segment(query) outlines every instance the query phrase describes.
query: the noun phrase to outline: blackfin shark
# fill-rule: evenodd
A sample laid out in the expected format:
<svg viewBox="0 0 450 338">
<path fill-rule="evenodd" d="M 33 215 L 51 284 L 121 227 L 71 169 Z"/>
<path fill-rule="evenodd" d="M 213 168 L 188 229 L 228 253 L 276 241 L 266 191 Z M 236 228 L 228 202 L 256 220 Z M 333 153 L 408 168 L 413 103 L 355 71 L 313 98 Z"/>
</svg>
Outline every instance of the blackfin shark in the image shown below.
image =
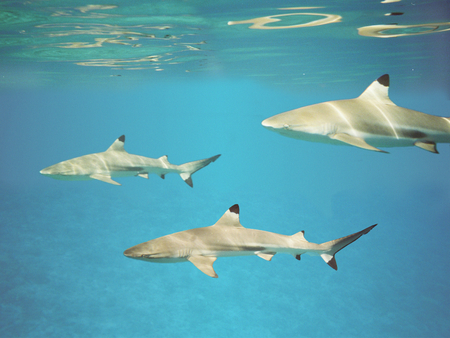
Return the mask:
<svg viewBox="0 0 450 338">
<path fill-rule="evenodd" d="M 168 263 L 185 262 L 189 261 L 205 274 L 216 279 L 218 276 L 212 266 L 218 257 L 256 255 L 266 260 L 270 261 L 275 254 L 279 253 L 292 254 L 298 261 L 303 253 L 314 256 L 321 256 L 330 267 L 337 270 L 335 254 L 342 249 L 373 229 L 376 224 L 354 234 L 334 240 L 320 244 L 308 242 L 304 236 L 304 230 L 289 236 L 263 231 L 244 228 L 239 222 L 239 207 L 236 203 L 212 226 L 188 230 L 168 235 L 134 246 L 124 251 L 124 255 L 127 257 L 150 262 Z"/>
<path fill-rule="evenodd" d="M 114 177 L 122 177 L 139 176 L 148 179 L 149 174 L 155 174 L 164 179 L 166 174 L 171 173 L 179 174 L 184 181 L 190 186 L 193 187 L 191 175 L 217 159 L 221 155 L 217 155 L 206 159 L 190 162 L 180 165 L 176 165 L 169 163 L 166 155 L 156 159 L 130 154 L 124 148 L 125 136 L 122 135 L 104 152 L 86 155 L 61 162 L 46 168 L 40 171 L 41 174 L 57 179 L 66 180 L 89 180 L 94 179 L 116 185 L 122 185 L 111 178 Z"/>
<path fill-rule="evenodd" d="M 325 102 L 303 107 L 276 115 L 261 122 L 263 126 L 282 135 L 303 140 L 341 145 L 346 144 L 373 151 L 384 152 L 377 147 L 392 147 L 415 146 L 437 154 L 436 143 L 450 143 L 450 118 L 435 116 L 397 106 L 389 99 L 388 92 L 390 79 L 387 73 L 373 82 L 359 97 L 352 99 Z"/>
</svg>

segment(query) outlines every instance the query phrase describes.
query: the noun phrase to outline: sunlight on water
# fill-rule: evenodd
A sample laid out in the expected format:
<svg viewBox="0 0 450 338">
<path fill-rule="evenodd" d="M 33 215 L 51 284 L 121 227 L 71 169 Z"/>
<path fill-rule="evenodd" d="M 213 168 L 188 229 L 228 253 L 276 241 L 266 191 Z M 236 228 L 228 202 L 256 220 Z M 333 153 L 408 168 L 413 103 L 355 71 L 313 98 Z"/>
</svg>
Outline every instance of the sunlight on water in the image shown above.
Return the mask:
<svg viewBox="0 0 450 338">
<path fill-rule="evenodd" d="M 443 23 L 434 23 L 414 25 L 399 25 L 395 24 L 389 25 L 379 25 L 369 26 L 358 28 L 358 33 L 363 36 L 366 36 L 382 38 L 392 38 L 396 37 L 435 33 L 449 31 L 450 29 L 450 22 L 445 22 Z"/>
<path fill-rule="evenodd" d="M 333 23 L 340 22 L 342 18 L 341 16 L 332 14 L 310 13 L 290 13 L 288 14 L 280 14 L 269 16 L 246 20 L 240 21 L 229 21 L 227 25 L 244 24 L 253 24 L 248 28 L 253 29 L 285 29 L 318 26 Z M 280 8 L 280 10 L 284 10 L 289 9 L 289 10 L 312 9 L 317 7 L 299 7 L 297 8 Z M 295 19 L 290 18 L 292 22 L 285 22 L 285 17 L 292 17 L 293 15 Z M 318 19 L 315 17 L 324 17 L 325 18 Z M 304 23 L 300 23 L 299 21 L 304 21 Z M 271 24 L 273 25 L 266 25 Z"/>
</svg>

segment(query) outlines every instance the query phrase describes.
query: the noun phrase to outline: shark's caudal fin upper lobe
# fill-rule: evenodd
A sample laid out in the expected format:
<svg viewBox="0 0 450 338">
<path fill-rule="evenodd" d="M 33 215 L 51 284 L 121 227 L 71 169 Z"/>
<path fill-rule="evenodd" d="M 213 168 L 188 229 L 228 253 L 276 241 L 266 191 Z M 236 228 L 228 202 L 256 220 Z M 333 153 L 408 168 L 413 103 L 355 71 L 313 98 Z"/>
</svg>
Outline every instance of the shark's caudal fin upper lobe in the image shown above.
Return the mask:
<svg viewBox="0 0 450 338">
<path fill-rule="evenodd" d="M 186 163 L 179 166 L 181 171 L 180 175 L 183 180 L 191 187 L 193 187 L 193 184 L 191 176 L 193 174 L 197 171 L 201 169 L 217 159 L 217 158 L 221 156 L 220 154 L 215 156 L 205 159 Z"/>
<path fill-rule="evenodd" d="M 321 256 L 328 265 L 337 271 L 337 266 L 335 258 L 335 254 L 342 249 L 348 245 L 355 241 L 363 235 L 371 231 L 377 224 L 375 224 L 361 231 L 341 238 L 327 242 L 321 244 L 325 252 Z"/>
</svg>

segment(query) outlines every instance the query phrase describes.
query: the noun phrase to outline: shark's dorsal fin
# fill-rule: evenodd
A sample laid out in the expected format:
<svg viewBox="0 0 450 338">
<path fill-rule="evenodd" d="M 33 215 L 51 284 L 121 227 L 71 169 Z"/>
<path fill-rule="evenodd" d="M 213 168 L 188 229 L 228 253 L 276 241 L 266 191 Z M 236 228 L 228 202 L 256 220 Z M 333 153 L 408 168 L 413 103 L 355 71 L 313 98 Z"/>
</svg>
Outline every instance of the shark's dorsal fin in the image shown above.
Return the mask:
<svg viewBox="0 0 450 338">
<path fill-rule="evenodd" d="M 169 165 L 170 163 L 168 161 L 168 156 L 166 155 L 161 156 L 159 159 L 160 160 L 166 165 Z"/>
<path fill-rule="evenodd" d="M 368 87 L 366 89 L 358 98 L 366 100 L 373 101 L 373 100 L 387 104 L 395 105 L 390 99 L 388 93 L 390 80 L 388 74 L 384 74 L 376 80 Z"/>
<path fill-rule="evenodd" d="M 224 214 L 213 226 L 222 226 L 231 227 L 242 228 L 244 227 L 240 224 L 239 217 L 239 208 L 238 204 L 235 204 L 227 210 Z"/>
<path fill-rule="evenodd" d="M 105 151 L 125 151 L 124 149 L 125 135 L 122 135 L 114 141 L 114 143 Z"/>
<path fill-rule="evenodd" d="M 306 241 L 306 240 L 304 236 L 304 232 L 305 233 L 303 230 L 291 236 L 293 239 L 297 240 Z"/>
</svg>

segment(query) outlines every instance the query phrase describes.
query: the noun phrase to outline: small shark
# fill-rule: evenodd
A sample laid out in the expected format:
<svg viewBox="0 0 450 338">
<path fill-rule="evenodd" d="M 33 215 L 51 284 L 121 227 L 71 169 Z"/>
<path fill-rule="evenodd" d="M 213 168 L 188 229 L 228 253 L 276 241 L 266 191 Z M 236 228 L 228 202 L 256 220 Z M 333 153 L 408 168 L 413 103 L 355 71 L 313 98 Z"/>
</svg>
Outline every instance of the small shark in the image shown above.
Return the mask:
<svg viewBox="0 0 450 338">
<path fill-rule="evenodd" d="M 279 114 L 262 121 L 263 126 L 282 135 L 303 140 L 341 145 L 346 144 L 373 151 L 386 152 L 376 147 L 388 147 L 415 146 L 437 154 L 436 143 L 450 143 L 450 118 L 435 116 L 397 106 L 390 99 L 388 95 L 389 83 L 389 75 L 385 74 L 373 82 L 359 97 L 352 99 L 325 102 L 300 108 Z"/>
<path fill-rule="evenodd" d="M 376 224 L 354 234 L 334 240 L 320 244 L 308 242 L 304 236 L 304 230 L 289 236 L 263 231 L 244 228 L 239 222 L 239 206 L 235 204 L 227 210 L 223 216 L 212 226 L 188 230 L 168 235 L 139 244 L 124 251 L 124 256 L 136 259 L 151 262 L 168 263 L 185 262 L 189 261 L 205 274 L 216 279 L 218 276 L 212 266 L 218 257 L 256 255 L 268 261 L 277 253 L 284 253 L 293 255 L 299 261 L 302 254 L 317 255 L 321 256 L 330 267 L 337 270 L 335 254 L 342 249 L 373 229 Z"/>
<path fill-rule="evenodd" d="M 43 175 L 62 180 L 89 180 L 94 179 L 116 185 L 122 185 L 111 178 L 114 177 L 122 177 L 139 176 L 148 179 L 148 174 L 156 174 L 164 179 L 167 173 L 177 173 L 191 188 L 193 185 L 191 175 L 217 159 L 221 155 L 217 155 L 206 159 L 190 162 L 180 165 L 170 164 L 166 155 L 156 159 L 130 154 L 124 150 L 125 135 L 122 135 L 104 152 L 86 155 L 61 162 L 46 168 L 39 172 Z"/>
</svg>

